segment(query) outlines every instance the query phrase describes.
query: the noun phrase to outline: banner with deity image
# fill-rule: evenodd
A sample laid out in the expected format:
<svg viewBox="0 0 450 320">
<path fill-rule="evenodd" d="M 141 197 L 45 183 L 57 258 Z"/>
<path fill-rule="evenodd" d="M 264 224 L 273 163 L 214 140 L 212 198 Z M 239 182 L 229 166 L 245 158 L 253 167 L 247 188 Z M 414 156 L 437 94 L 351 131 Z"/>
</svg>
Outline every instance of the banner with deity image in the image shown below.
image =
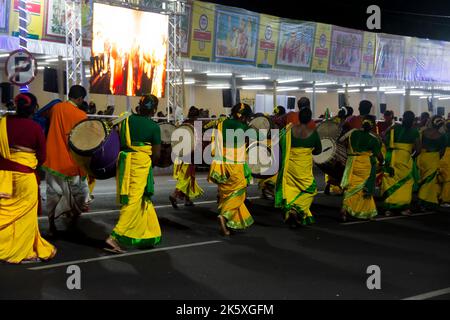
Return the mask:
<svg viewBox="0 0 450 320">
<path fill-rule="evenodd" d="M 233 10 L 224 9 L 223 7 L 217 7 L 219 8 L 216 12 L 216 18 L 215 41 L 214 53 L 215 61 L 220 62 L 238 62 L 255 64 L 256 60 L 257 42 L 259 23 L 259 15 L 253 14 L 242 13 L 243 9 L 239 13 Z"/>
<path fill-rule="evenodd" d="M 302 23 L 297 23 L 281 22 L 278 41 L 278 46 L 276 63 L 278 66 L 287 67 L 305 70 L 309 70 L 311 67 L 312 57 L 314 44 L 315 28 L 315 23 L 308 22 Z"/>
<path fill-rule="evenodd" d="M 45 22 L 43 35 L 43 39 L 46 40 L 60 42 L 65 42 L 65 0 L 47 0 L 45 8 Z M 82 34 L 83 42 L 88 43 L 92 40 L 92 24 L 93 4 L 93 0 L 81 0 L 82 18 Z"/>
<path fill-rule="evenodd" d="M 277 17 L 265 15 L 260 15 L 260 23 L 258 43 L 257 63 L 257 67 L 264 68 L 273 68 L 275 63 L 277 48 L 279 24 L 279 18 Z"/>
<path fill-rule="evenodd" d="M 331 54 L 330 59 L 329 68 L 329 72 L 337 75 L 354 76 L 360 76 L 361 57 L 363 44 L 363 32 L 355 30 L 333 27 L 332 34 Z M 373 58 L 373 51 L 372 56 Z"/>
<path fill-rule="evenodd" d="M 377 38 L 375 68 L 375 77 L 385 79 L 400 80 L 404 80 L 404 64 L 405 42 L 405 37 L 383 34 L 377 34 Z"/>
</svg>

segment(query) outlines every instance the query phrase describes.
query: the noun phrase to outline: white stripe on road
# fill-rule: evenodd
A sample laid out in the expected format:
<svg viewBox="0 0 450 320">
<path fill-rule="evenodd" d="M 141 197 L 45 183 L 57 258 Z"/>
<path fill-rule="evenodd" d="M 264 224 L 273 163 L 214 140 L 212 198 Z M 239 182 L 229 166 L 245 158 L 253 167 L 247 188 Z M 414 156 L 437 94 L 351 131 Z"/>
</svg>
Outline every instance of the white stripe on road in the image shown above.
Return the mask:
<svg viewBox="0 0 450 320">
<path fill-rule="evenodd" d="M 217 240 L 202 242 L 188 244 L 169 247 L 152 249 L 135 252 L 125 253 L 121 254 L 117 254 L 88 259 L 76 260 L 62 263 L 52 264 L 45 266 L 29 268 L 28 270 L 34 270 L 32 271 L 49 269 L 64 266 L 76 264 L 87 263 L 96 261 L 100 261 L 113 259 L 125 257 L 130 256 L 139 255 L 158 252 L 167 251 L 184 248 L 194 247 L 212 244 L 224 242 Z"/>
<path fill-rule="evenodd" d="M 339 224 L 343 225 L 350 225 L 366 223 L 382 221 L 389 220 L 393 220 L 397 219 L 413 217 L 420 216 L 430 215 L 434 214 L 438 214 L 440 212 L 424 212 L 426 213 L 421 213 L 413 214 L 409 216 L 401 216 L 387 217 L 375 219 L 373 221 L 369 220 L 360 221 L 350 222 L 343 222 Z"/>
<path fill-rule="evenodd" d="M 120 209 L 114 209 L 110 210 L 96 211 L 83 213 L 81 216 L 94 215 L 116 213 L 120 212 Z M 208 204 L 217 203 L 217 201 L 215 200 L 210 200 L 208 201 L 194 202 L 195 205 Z M 172 207 L 171 203 L 167 205 L 162 205 L 154 206 L 155 209 L 172 208 Z M 248 197 L 247 199 L 253 200 L 255 199 L 259 199 L 260 197 L 258 196 L 254 196 L 256 197 Z M 47 217 L 39 217 L 38 219 L 39 221 L 46 220 L 49 218 Z"/>
<path fill-rule="evenodd" d="M 403 300 L 423 300 L 428 299 L 439 296 L 443 295 L 450 294 L 450 287 L 447 288 L 430 292 L 402 299 Z"/>
</svg>

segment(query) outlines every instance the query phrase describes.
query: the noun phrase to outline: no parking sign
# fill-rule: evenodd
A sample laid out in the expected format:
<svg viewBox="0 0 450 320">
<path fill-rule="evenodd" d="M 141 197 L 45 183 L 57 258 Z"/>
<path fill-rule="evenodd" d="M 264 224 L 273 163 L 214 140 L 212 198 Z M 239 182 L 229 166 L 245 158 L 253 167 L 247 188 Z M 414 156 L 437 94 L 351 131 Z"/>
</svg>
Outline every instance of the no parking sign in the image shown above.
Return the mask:
<svg viewBox="0 0 450 320">
<path fill-rule="evenodd" d="M 37 70 L 37 64 L 36 60 L 33 55 L 24 49 L 19 49 L 11 53 L 6 62 L 5 69 L 8 79 L 12 83 L 19 86 L 23 86 L 28 84 L 32 82 L 36 76 Z"/>
</svg>

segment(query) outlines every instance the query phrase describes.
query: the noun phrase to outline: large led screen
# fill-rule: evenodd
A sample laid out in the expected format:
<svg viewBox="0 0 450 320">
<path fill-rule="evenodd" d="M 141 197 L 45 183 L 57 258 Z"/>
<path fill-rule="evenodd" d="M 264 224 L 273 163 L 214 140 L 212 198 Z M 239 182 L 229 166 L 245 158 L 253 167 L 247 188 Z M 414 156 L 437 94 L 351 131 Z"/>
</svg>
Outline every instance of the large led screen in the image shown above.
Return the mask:
<svg viewBox="0 0 450 320">
<path fill-rule="evenodd" d="M 91 66 L 91 93 L 134 96 L 152 93 L 158 97 L 163 97 L 166 74 L 168 25 L 167 16 L 124 8 L 94 3 L 93 18 L 93 32 Z"/>
</svg>

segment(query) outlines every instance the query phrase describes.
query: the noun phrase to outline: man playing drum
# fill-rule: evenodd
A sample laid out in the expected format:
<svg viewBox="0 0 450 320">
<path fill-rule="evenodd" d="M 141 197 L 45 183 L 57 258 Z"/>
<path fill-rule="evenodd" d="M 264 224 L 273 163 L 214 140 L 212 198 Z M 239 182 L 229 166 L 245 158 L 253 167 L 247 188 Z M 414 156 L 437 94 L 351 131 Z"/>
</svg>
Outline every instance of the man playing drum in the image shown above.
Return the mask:
<svg viewBox="0 0 450 320">
<path fill-rule="evenodd" d="M 88 211 L 89 191 L 86 179 L 86 175 L 83 171 L 75 162 L 69 153 L 68 140 L 69 133 L 79 122 L 87 118 L 86 113 L 80 109 L 87 93 L 85 89 L 79 85 L 75 85 L 70 88 L 68 101 L 58 103 L 51 108 L 48 112 L 49 121 L 50 123 L 47 138 L 47 153 L 46 160 L 42 167 L 47 173 L 46 179 L 47 183 L 47 205 L 49 218 L 50 234 L 54 235 L 56 233 L 55 218 L 63 214 L 67 214 L 74 218 L 80 215 L 84 211 Z"/>
<path fill-rule="evenodd" d="M 158 244 L 161 239 L 161 232 L 158 219 L 151 198 L 154 193 L 153 164 L 157 162 L 160 156 L 161 134 L 159 125 L 151 119 L 158 107 L 158 98 L 153 95 L 141 96 L 138 109 L 138 114 L 133 114 L 120 124 L 120 130 L 121 151 L 119 155 L 117 170 L 117 197 L 121 205 L 119 220 L 115 227 L 106 241 L 107 246 L 105 250 L 115 253 L 120 253 L 124 252 L 120 245 L 136 247 L 150 247 Z"/>
<path fill-rule="evenodd" d="M 195 174 L 195 166 L 193 156 L 191 156 L 190 163 L 183 162 L 181 159 L 176 159 L 174 165 L 173 176 L 177 181 L 176 187 L 173 193 L 168 197 L 173 207 L 176 209 L 178 208 L 177 203 L 177 199 L 185 200 L 185 206 L 193 206 L 192 200 L 202 195 L 203 191 L 196 181 Z M 193 124 L 199 116 L 199 109 L 193 106 L 189 109 L 188 118 L 184 123 Z"/>
</svg>

